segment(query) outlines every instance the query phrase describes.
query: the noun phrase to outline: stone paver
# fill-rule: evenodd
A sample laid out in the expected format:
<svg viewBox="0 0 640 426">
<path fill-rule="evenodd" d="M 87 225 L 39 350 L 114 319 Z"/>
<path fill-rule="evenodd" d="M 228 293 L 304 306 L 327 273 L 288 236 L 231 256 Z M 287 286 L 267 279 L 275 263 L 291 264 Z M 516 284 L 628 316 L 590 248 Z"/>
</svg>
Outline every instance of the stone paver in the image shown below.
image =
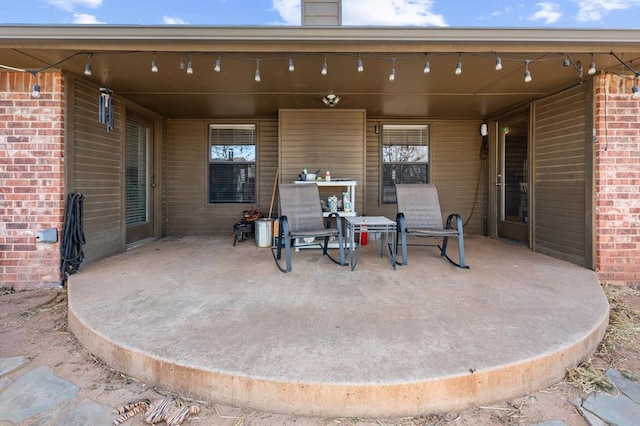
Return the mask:
<svg viewBox="0 0 640 426">
<path fill-rule="evenodd" d="M 43 413 L 75 397 L 80 389 L 71 383 L 54 376 L 52 368 L 41 366 L 27 372 L 20 377 L 0 392 L 0 419 L 15 423 L 19 423 L 29 418 Z"/>
</svg>

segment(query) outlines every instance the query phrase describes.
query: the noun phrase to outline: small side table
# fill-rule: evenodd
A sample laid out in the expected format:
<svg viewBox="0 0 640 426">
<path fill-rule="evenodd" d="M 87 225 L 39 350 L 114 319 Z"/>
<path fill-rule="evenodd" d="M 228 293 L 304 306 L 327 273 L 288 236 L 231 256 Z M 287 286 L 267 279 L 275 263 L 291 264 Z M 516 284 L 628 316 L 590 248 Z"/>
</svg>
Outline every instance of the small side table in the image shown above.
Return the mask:
<svg viewBox="0 0 640 426">
<path fill-rule="evenodd" d="M 382 233 L 379 248 L 377 239 L 376 244 L 380 257 L 383 257 L 385 246 L 392 266 L 396 270 L 396 242 L 397 226 L 396 222 L 383 216 L 356 216 L 354 217 L 345 217 L 347 227 L 350 239 L 350 246 L 349 244 L 351 271 L 353 271 L 358 261 L 361 248 L 360 244 L 357 245 L 357 252 L 355 245 L 354 237 L 356 233 L 360 233 L 364 231 L 372 233 Z M 391 243 L 389 243 L 389 235 L 391 235 Z"/>
</svg>

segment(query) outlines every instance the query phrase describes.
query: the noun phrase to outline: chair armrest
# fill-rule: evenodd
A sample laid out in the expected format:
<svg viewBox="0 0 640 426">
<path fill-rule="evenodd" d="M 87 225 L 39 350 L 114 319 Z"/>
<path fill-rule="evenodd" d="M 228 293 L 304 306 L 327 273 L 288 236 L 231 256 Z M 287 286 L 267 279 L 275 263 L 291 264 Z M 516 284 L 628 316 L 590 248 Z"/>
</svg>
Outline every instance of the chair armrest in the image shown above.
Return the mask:
<svg viewBox="0 0 640 426">
<path fill-rule="evenodd" d="M 327 229 L 331 228 L 332 222 L 332 218 L 336 217 L 336 227 L 338 230 L 342 230 L 342 227 L 341 218 L 339 214 L 335 212 L 331 212 L 327 217 L 325 226 Z"/>
<path fill-rule="evenodd" d="M 278 237 L 289 235 L 290 235 L 288 220 L 287 216 L 280 216 L 279 221 L 278 233 L 279 233 Z"/>
<path fill-rule="evenodd" d="M 452 214 L 450 214 L 447 218 L 446 225 L 446 229 L 452 229 L 451 224 L 452 219 L 455 218 L 456 220 L 456 228 L 458 232 L 463 233 L 463 223 L 462 219 L 460 215 L 456 213 Z"/>
<path fill-rule="evenodd" d="M 402 233 L 406 231 L 406 225 L 405 218 L 404 214 L 400 212 L 401 213 L 397 213 L 396 218 L 397 227 L 397 231 Z"/>
</svg>

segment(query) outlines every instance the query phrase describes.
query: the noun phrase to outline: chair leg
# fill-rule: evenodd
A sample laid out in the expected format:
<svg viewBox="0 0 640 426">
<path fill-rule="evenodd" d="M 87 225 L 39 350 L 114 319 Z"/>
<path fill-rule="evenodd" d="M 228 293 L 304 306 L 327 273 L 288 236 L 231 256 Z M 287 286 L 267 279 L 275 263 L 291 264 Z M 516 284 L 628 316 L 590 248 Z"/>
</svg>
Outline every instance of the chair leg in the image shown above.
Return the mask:
<svg viewBox="0 0 640 426">
<path fill-rule="evenodd" d="M 463 234 L 461 231 L 458 235 L 458 241 L 459 261 L 459 266 L 462 268 L 468 268 L 465 264 L 464 242 Z"/>
</svg>

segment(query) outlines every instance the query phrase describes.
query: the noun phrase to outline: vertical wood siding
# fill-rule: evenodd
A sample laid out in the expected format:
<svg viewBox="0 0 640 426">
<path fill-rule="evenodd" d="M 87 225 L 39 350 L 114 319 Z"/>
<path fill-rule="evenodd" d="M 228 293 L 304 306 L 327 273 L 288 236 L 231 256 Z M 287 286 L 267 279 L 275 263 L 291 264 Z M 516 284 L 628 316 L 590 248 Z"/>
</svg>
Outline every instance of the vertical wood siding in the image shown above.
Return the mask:
<svg viewBox="0 0 640 426">
<path fill-rule="evenodd" d="M 364 197 L 365 175 L 365 110 L 281 110 L 279 116 L 279 142 L 281 182 L 294 182 L 305 165 L 310 173 L 319 169 L 323 173 L 330 170 L 332 178 L 349 178 L 358 182 L 356 189 L 356 211 L 361 214 L 367 210 Z M 324 199 L 333 194 L 339 195 L 340 188 L 322 188 L 321 195 Z"/>
<path fill-rule="evenodd" d="M 587 151 L 590 147 L 587 129 L 587 104 L 586 87 L 583 85 L 534 103 L 534 160 L 533 165 L 534 193 L 534 250 L 584 266 L 586 257 L 587 244 L 585 212 L 587 199 Z"/>
<path fill-rule="evenodd" d="M 98 88 L 75 78 L 69 88 L 72 98 L 68 134 L 72 135 L 70 140 L 73 169 L 69 171 L 70 191 L 83 193 L 84 197 L 83 225 L 87 243 L 84 247 L 85 261 L 88 263 L 121 251 L 124 246 L 123 238 L 124 234 L 122 194 L 123 190 L 123 104 L 118 98 L 114 99 L 115 118 L 113 131 L 107 133 L 106 126 L 98 122 Z"/>
<path fill-rule="evenodd" d="M 367 189 L 367 215 L 382 215 L 394 219 L 397 212 L 396 204 L 383 204 L 380 199 L 380 173 L 381 157 L 380 135 L 375 133 L 375 124 L 429 124 L 430 140 L 430 182 L 437 185 L 444 217 L 451 213 L 460 213 L 464 221 L 470 220 L 464 229 L 466 234 L 483 234 L 487 213 L 487 201 L 486 170 L 480 175 L 482 163 L 479 154 L 482 140 L 478 130 L 480 122 L 475 120 L 461 121 L 452 121 L 369 119 L 367 123 Z M 476 201 L 476 188 L 478 192 Z"/>
<path fill-rule="evenodd" d="M 267 216 L 277 165 L 277 118 L 258 119 L 251 118 L 244 120 L 228 120 L 224 122 L 256 123 L 258 131 L 257 140 L 258 196 L 256 205 L 239 203 L 219 204 L 207 204 L 208 126 L 213 120 L 193 119 L 167 119 L 166 166 L 166 227 L 168 235 L 193 235 L 226 234 L 230 235 L 230 243 L 233 225 L 241 216 L 243 211 L 252 207 L 261 210 Z"/>
</svg>

